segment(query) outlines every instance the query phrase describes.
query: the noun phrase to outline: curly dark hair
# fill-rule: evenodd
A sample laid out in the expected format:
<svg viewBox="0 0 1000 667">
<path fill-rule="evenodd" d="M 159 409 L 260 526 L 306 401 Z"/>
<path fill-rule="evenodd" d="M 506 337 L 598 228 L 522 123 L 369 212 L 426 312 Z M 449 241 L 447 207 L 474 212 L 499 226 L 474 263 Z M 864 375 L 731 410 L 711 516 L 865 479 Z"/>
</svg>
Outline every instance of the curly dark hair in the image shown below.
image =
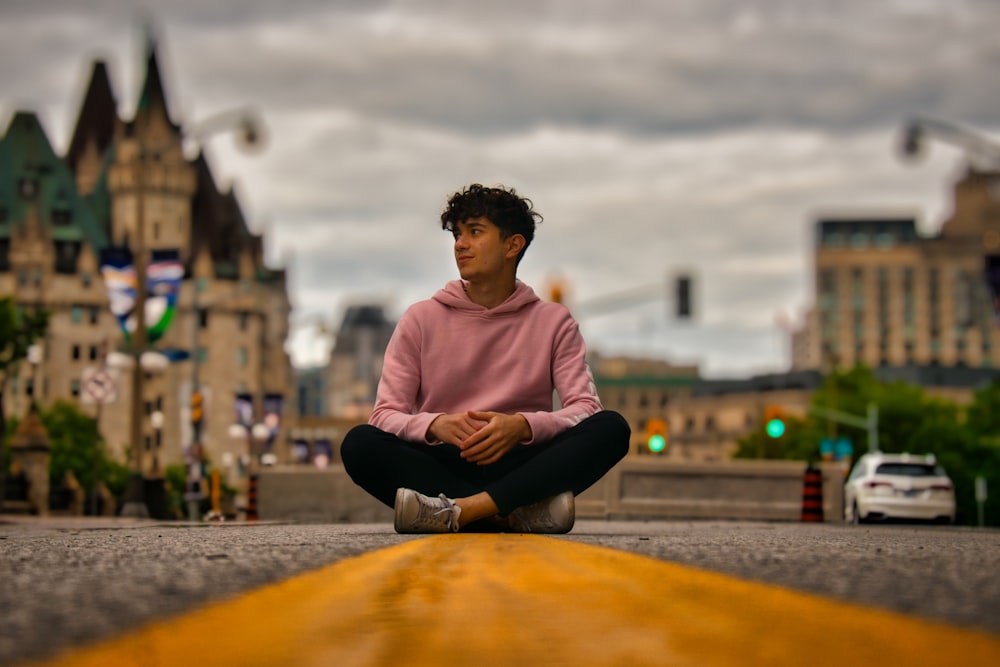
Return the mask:
<svg viewBox="0 0 1000 667">
<path fill-rule="evenodd" d="M 487 219 L 499 228 L 503 240 L 519 233 L 525 240 L 525 245 L 517 259 L 518 264 L 533 239 L 536 225 L 542 222 L 542 215 L 532 209 L 533 204 L 530 199 L 519 196 L 514 188 L 507 188 L 503 186 L 487 187 L 477 183 L 473 183 L 450 197 L 446 207 L 441 216 L 442 229 L 451 232 L 461 223 L 472 218 L 482 217 Z"/>
</svg>

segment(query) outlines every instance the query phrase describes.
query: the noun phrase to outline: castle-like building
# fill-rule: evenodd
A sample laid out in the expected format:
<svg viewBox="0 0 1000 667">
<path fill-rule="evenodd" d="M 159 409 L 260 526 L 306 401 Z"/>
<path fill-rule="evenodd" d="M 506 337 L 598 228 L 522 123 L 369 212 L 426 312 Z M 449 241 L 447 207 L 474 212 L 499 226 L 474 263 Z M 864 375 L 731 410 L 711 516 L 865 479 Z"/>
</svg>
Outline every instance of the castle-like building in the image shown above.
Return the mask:
<svg viewBox="0 0 1000 667">
<path fill-rule="evenodd" d="M 184 149 L 192 131 L 172 119 L 153 40 L 147 41 L 144 80 L 132 119 L 122 118 L 105 62 L 94 62 L 68 148 L 62 156 L 55 152 L 35 112 L 14 112 L 0 140 L 0 293 L 14 295 L 20 308 L 46 310 L 52 313 L 39 364 L 25 364 L 9 383 L 4 398 L 7 415 L 23 415 L 31 396 L 47 406 L 58 400 L 78 401 L 95 417 L 109 447 L 123 462 L 133 446 L 141 448 L 143 473 L 148 477 L 162 477 L 166 465 L 180 463 L 197 437 L 207 458 L 217 466 L 232 464 L 233 474 L 250 459 L 252 445 L 260 452 L 267 446 L 281 459 L 288 453 L 280 419 L 295 400 L 291 362 L 284 348 L 290 308 L 285 272 L 264 265 L 263 238 L 250 230 L 232 188 L 221 192 L 202 153 L 187 158 Z M 183 269 L 174 318 L 155 348 L 174 351 L 168 366 L 144 370 L 142 377 L 140 443 L 132 442 L 132 395 L 136 388 L 131 370 L 108 368 L 103 382 L 93 383 L 93 374 L 128 346 L 117 318 L 111 313 L 100 257 L 107 248 L 125 246 L 150 252 L 176 249 Z M 270 397 L 270 438 L 235 437 L 238 395 L 254 409 L 243 417 L 263 422 L 264 396 Z M 197 426 L 192 423 L 192 401 L 200 398 L 203 415 Z M 118 398 L 111 403 L 93 403 L 111 389 Z"/>
</svg>

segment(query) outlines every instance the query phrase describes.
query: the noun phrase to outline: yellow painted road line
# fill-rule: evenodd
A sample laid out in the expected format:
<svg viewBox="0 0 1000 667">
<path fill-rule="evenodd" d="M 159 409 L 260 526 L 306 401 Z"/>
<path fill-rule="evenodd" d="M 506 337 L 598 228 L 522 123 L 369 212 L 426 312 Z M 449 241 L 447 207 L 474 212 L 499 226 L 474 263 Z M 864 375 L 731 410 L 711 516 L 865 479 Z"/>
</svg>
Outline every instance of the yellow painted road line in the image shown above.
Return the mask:
<svg viewBox="0 0 1000 667">
<path fill-rule="evenodd" d="M 762 665 L 856 666 L 861 665 L 1000 665 L 1000 637 L 755 583 L 601 547 L 532 535 L 444 535 L 419 539 L 337 563 L 311 573 L 132 632 L 121 638 L 69 653 L 46 664 L 57 667 L 194 665 L 233 666 L 376 666 L 409 667 L 574 665 L 687 665 L 700 667 Z"/>
</svg>

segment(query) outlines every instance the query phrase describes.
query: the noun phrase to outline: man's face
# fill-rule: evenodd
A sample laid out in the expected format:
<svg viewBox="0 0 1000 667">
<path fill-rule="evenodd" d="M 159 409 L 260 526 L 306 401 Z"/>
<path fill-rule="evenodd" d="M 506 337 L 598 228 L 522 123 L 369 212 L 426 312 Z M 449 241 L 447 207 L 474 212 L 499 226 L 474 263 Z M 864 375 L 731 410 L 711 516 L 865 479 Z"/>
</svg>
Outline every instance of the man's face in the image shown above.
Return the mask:
<svg viewBox="0 0 1000 667">
<path fill-rule="evenodd" d="M 501 275 L 504 269 L 506 259 L 510 252 L 510 239 L 502 240 L 500 229 L 485 217 L 467 219 L 457 224 L 453 232 L 455 258 L 461 277 L 466 280 L 483 279 Z"/>
</svg>

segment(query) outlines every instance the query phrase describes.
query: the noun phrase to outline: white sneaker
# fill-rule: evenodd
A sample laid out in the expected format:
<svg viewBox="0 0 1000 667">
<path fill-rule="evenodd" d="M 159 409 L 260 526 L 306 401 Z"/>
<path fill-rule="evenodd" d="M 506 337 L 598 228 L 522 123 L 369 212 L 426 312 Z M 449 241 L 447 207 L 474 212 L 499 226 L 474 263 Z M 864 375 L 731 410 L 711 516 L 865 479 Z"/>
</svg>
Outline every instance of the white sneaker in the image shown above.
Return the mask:
<svg viewBox="0 0 1000 667">
<path fill-rule="evenodd" d="M 410 489 L 400 487 L 397 491 L 394 508 L 395 512 L 395 529 L 397 533 L 440 533 L 457 532 L 459 528 L 459 517 L 462 509 L 443 493 L 436 498 L 429 497 Z"/>
<path fill-rule="evenodd" d="M 568 491 L 532 504 L 518 508 L 501 520 L 506 529 L 515 532 L 551 534 L 561 534 L 568 533 L 572 528 L 575 522 L 575 505 L 573 493 Z"/>
</svg>

